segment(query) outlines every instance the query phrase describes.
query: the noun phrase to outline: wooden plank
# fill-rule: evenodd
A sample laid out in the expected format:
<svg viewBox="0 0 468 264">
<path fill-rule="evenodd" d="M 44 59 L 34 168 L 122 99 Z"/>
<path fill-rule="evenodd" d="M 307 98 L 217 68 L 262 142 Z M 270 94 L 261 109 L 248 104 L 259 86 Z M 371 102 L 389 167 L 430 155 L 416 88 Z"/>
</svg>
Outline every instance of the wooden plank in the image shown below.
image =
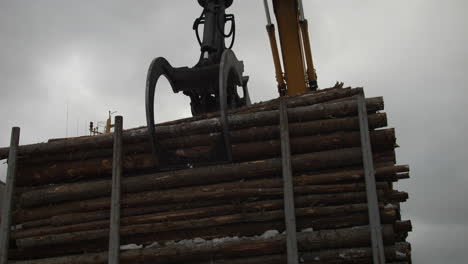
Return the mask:
<svg viewBox="0 0 468 264">
<path fill-rule="evenodd" d="M 20 131 L 20 127 L 13 127 L 12 129 L 10 145 L 8 162 L 8 166 L 5 190 L 3 196 L 3 204 L 1 213 L 0 234 L 0 264 L 7 264 L 8 260 L 8 253 L 9 247 L 11 226 L 13 198 L 15 183 L 17 164 L 17 152 L 19 143 Z"/>
<path fill-rule="evenodd" d="M 123 120 L 122 116 L 115 116 L 114 137 L 113 162 L 112 185 L 111 205 L 110 228 L 108 260 L 108 264 L 118 264 L 120 261 L 120 214 L 121 192 L 122 163 L 123 152 L 122 149 L 122 140 Z"/>
<path fill-rule="evenodd" d="M 286 230 L 287 238 L 286 236 L 287 252 L 287 264 L 298 264 L 298 253 L 297 238 L 296 234 L 297 230 L 296 223 L 294 199 L 294 194 L 291 159 L 290 143 L 287 108 L 286 100 L 283 98 L 280 99 L 280 129 L 281 145 L 282 167 L 284 198 L 284 210 Z"/>
<path fill-rule="evenodd" d="M 366 187 L 366 192 L 368 204 L 369 218 L 371 238 L 372 243 L 373 261 L 374 264 L 385 264 L 384 244 L 383 243 L 381 221 L 379 211 L 375 177 L 375 171 L 373 161 L 372 149 L 369 130 L 367 110 L 365 100 L 364 92 L 357 95 L 358 107 L 358 112 L 360 124 L 361 138 L 361 145 Z"/>
</svg>

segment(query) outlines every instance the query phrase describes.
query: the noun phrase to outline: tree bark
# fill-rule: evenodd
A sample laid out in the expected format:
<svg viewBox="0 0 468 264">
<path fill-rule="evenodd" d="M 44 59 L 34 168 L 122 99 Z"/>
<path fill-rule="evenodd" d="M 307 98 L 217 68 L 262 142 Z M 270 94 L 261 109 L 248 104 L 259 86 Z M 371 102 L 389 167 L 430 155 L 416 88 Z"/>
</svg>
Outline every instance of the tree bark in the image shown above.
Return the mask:
<svg viewBox="0 0 468 264">
<path fill-rule="evenodd" d="M 206 217 L 210 217 L 241 213 L 259 213 L 281 209 L 283 205 L 282 200 L 269 200 L 271 201 L 250 202 L 235 205 L 231 204 L 183 210 L 176 210 L 163 213 L 150 214 L 124 217 L 120 220 L 122 226 L 163 222 L 167 222 L 183 220 L 192 220 Z M 91 230 L 105 228 L 109 226 L 109 214 L 106 220 L 90 222 L 80 222 L 76 224 L 61 226 L 49 226 L 41 228 L 19 230 L 12 232 L 11 238 L 15 239 L 46 235 L 51 234 L 57 234 Z M 350 213 L 363 212 L 367 212 L 367 204 L 347 204 L 347 205 L 316 207 L 310 208 L 311 214 L 315 216 L 336 215 L 345 215 Z M 295 204 L 296 208 L 301 208 L 310 206 L 315 200 L 310 198 L 310 196 L 299 197 Z M 298 209 L 297 214 L 302 213 Z"/>
<path fill-rule="evenodd" d="M 109 199 L 98 198 L 98 199 L 68 203 L 40 208 L 36 208 L 24 210 L 23 209 L 16 211 L 14 215 L 17 224 L 26 221 L 36 220 L 49 218 L 58 215 L 79 212 L 103 210 L 109 209 Z M 313 201 L 314 206 L 336 205 L 354 203 L 361 203 L 366 201 L 366 197 L 365 192 L 353 192 L 349 193 L 340 193 L 315 195 L 299 196 L 295 199 L 305 199 Z M 262 200 L 281 197 L 282 193 L 279 195 L 272 195 L 272 190 L 266 190 L 261 192 L 257 192 L 254 196 L 248 196 L 241 198 L 233 199 L 232 192 L 223 192 L 217 193 L 217 198 L 211 205 L 225 205 L 230 202 L 242 203 L 253 199 Z M 386 192 L 379 190 L 379 202 L 400 202 L 405 201 L 408 197 L 407 193 L 394 191 Z M 121 205 L 125 208 L 130 206 L 133 207 L 145 205 L 155 205 L 154 201 L 160 199 L 149 195 L 146 199 L 134 198 L 128 198 L 125 195 Z M 193 208 L 197 208 L 198 200 L 193 200 L 194 199 L 185 195 L 178 198 L 177 202 L 171 205 L 176 208 L 182 204 L 188 207 L 191 203 Z M 167 209 L 167 204 L 162 204 L 163 209 Z M 261 198 L 259 194 L 266 195 Z"/>
<path fill-rule="evenodd" d="M 132 201 L 132 203 L 138 203 L 147 199 L 151 199 L 153 203 L 163 204 L 183 200 L 191 201 L 199 199 L 212 199 L 219 198 L 219 196 L 236 198 L 245 197 L 249 197 L 253 195 L 277 195 L 282 186 L 281 180 L 277 179 L 266 179 L 262 180 L 258 180 L 238 182 L 240 181 L 217 184 L 170 189 L 132 193 L 128 193 L 122 201 Z M 344 192 L 361 191 L 365 189 L 365 185 L 361 183 L 353 184 L 321 185 L 297 185 L 294 188 L 296 194 L 310 194 L 331 193 Z M 388 183 L 378 183 L 379 189 L 388 189 Z M 75 200 L 83 200 L 85 197 L 75 197 Z M 308 182 L 308 180 L 301 176 L 300 180 Z M 103 198 L 111 199 L 110 198 L 100 196 Z M 38 204 L 33 205 L 37 206 Z"/>
<path fill-rule="evenodd" d="M 75 181 L 85 177 L 96 177 L 109 174 L 111 170 L 111 157 L 103 158 L 99 158 L 87 160 L 61 163 L 53 163 L 45 165 L 39 167 L 19 168 L 17 177 L 18 179 L 18 186 L 25 186 L 56 183 L 62 181 Z M 209 147 L 197 147 L 189 149 L 184 149 L 173 151 L 178 156 L 190 160 L 190 163 L 211 162 L 218 159 L 216 152 L 216 145 Z M 158 158 L 152 155 L 136 154 L 138 155 L 125 156 L 123 168 L 129 170 L 154 168 L 159 166 Z M 272 141 L 267 142 L 247 144 L 240 144 L 233 147 L 233 153 L 235 161 L 243 161 L 255 157 L 244 155 L 253 149 L 250 147 L 254 144 L 267 149 L 275 149 L 277 144 L 272 144 Z M 320 116 L 322 111 L 328 115 L 334 115 L 329 108 L 327 111 L 327 105 L 323 106 L 318 105 Z M 301 109 L 290 109 L 300 113 L 296 117 L 296 121 L 306 121 Z M 259 119 L 253 118 L 256 123 L 260 123 L 265 120 L 258 116 Z M 312 118 L 313 114 L 310 113 L 305 117 Z M 149 150 L 147 145 L 142 148 Z M 262 154 L 270 153 L 268 150 Z M 276 121 L 277 116 L 274 116 Z M 377 103 L 381 101 L 377 100 Z"/>
<path fill-rule="evenodd" d="M 353 89 L 349 88 L 338 88 L 330 88 L 295 96 L 287 96 L 287 104 L 288 108 L 309 105 L 331 102 L 340 99 L 344 99 L 351 100 L 356 95 L 362 92 L 363 88 L 357 88 Z M 246 114 L 254 112 L 263 111 L 277 110 L 279 103 L 278 99 L 273 99 L 268 101 L 256 103 L 240 108 L 227 110 L 230 115 L 237 114 Z M 219 112 L 212 113 L 207 113 L 193 117 L 170 121 L 160 124 L 163 125 L 169 125 L 187 122 L 192 122 L 198 120 L 219 117 Z"/>
<path fill-rule="evenodd" d="M 111 147 L 112 141 L 112 135 L 103 135 L 101 136 L 77 138 L 76 140 L 64 140 L 47 143 L 42 143 L 20 146 L 19 151 L 20 156 L 44 154 L 45 153 L 70 152 L 77 151 L 81 149 L 106 148 Z M 357 111 L 357 104 L 355 100 L 336 103 L 311 105 L 288 109 L 288 117 L 291 122 L 302 122 L 322 119 L 337 118 L 356 115 Z M 220 132 L 222 127 L 219 118 L 212 118 L 171 125 L 158 126 L 157 131 L 158 138 L 162 139 L 171 137 Z M 233 115 L 229 117 L 229 123 L 230 129 L 235 130 L 242 129 L 254 126 L 261 126 L 274 125 L 279 122 L 279 116 L 277 110 L 271 111 L 257 112 L 246 114 Z M 123 140 L 128 143 L 132 143 L 144 140 L 148 137 L 146 128 L 134 130 L 128 130 L 123 133 Z M 384 105 L 382 97 L 366 99 L 367 109 L 371 113 L 382 110 Z M 8 152 L 9 148 L 0 148 L 0 159 L 4 159 L 8 157 Z"/>
<path fill-rule="evenodd" d="M 308 137 L 316 134 L 329 133 L 340 131 L 359 131 L 359 121 L 357 117 L 347 117 L 345 118 L 329 119 L 306 122 L 293 123 L 289 124 L 290 132 L 291 137 Z M 45 163 L 92 159 L 112 156 L 112 148 L 94 148 L 72 152 L 52 154 L 22 156 L 21 161 L 22 167 L 27 167 Z M 272 126 L 256 126 L 244 129 L 230 131 L 230 138 L 232 144 L 270 140 L 279 138 L 279 134 L 278 125 Z M 180 149 L 211 145 L 220 138 L 221 133 L 211 133 L 207 134 L 201 134 L 178 137 L 161 140 L 161 145 L 168 149 Z M 151 152 L 151 148 L 147 139 L 140 142 L 135 142 L 131 144 L 124 144 L 124 154 L 131 155 Z M 386 113 L 369 114 L 369 125 L 370 129 L 380 128 L 387 126 Z"/>
<path fill-rule="evenodd" d="M 26 222 L 21 223 L 23 229 L 27 229 L 51 225 L 52 226 L 59 226 L 82 223 L 100 220 L 105 220 L 109 218 L 109 212 L 106 210 L 97 211 L 56 215 L 50 218 Z M 363 170 L 348 169 L 347 170 L 318 174 L 306 174 L 294 177 L 294 185 L 298 186 L 322 184 L 356 183 L 363 180 Z M 191 207 L 209 206 L 213 204 L 209 199 L 202 204 L 193 202 L 190 204 L 179 204 L 175 209 L 173 204 L 166 208 L 163 206 L 151 206 L 122 208 L 122 216 L 134 216 L 180 209 Z M 409 178 L 409 174 L 404 172 L 408 171 L 410 167 L 406 166 L 376 167 L 376 177 L 378 181 L 392 182 L 404 178 Z M 272 188 L 281 186 L 283 182 L 278 178 L 273 178 L 254 181 L 249 181 L 254 184 L 257 182 L 262 182 L 263 188 L 268 187 Z M 246 187 L 249 182 L 240 181 L 242 182 L 233 182 L 234 186 L 241 187 Z M 224 187 L 232 186 L 232 183 L 228 183 Z M 221 187 L 224 184 L 217 184 Z"/>
<path fill-rule="evenodd" d="M 120 233 L 122 237 L 126 237 L 126 243 L 133 243 L 132 236 L 134 236 L 181 230 L 202 229 L 218 226 L 222 226 L 242 223 L 247 224 L 253 222 L 266 222 L 278 220 L 282 220 L 284 216 L 283 210 L 272 211 L 259 213 L 241 214 L 227 215 L 200 219 L 171 222 L 165 222 L 125 226 L 120 227 Z M 58 234 L 50 234 L 34 237 L 16 239 L 16 245 L 21 248 L 26 247 L 48 246 L 58 244 L 65 244 L 103 239 L 107 238 L 109 234 L 108 228 Z M 359 214 L 350 214 L 346 216 L 320 218 L 316 217 L 314 221 L 311 221 L 310 226 L 316 230 L 328 228 L 339 228 L 357 225 L 356 222 L 361 223 L 363 219 L 367 221 L 367 213 Z M 393 209 L 383 209 L 381 213 L 382 222 L 387 224 L 396 221 L 397 212 Z M 296 210 L 297 217 L 305 217 L 313 215 L 316 212 L 311 208 L 300 208 Z M 187 239 L 186 237 L 174 237 L 174 240 Z M 218 234 L 217 237 L 223 237 L 223 234 Z"/>
<path fill-rule="evenodd" d="M 248 239 L 244 239 L 216 244 L 212 242 L 200 244 L 195 244 L 167 246 L 160 248 L 147 248 L 139 250 L 130 250 L 122 252 L 121 257 L 122 263 L 146 263 L 150 261 L 155 264 L 160 263 L 172 263 L 176 262 L 185 263 L 189 263 L 195 261 L 208 261 L 214 258 L 218 259 L 266 255 L 275 254 L 281 254 L 285 252 L 285 235 L 280 235 L 272 238 Z M 304 233 L 298 233 L 298 245 L 302 250 L 313 251 L 338 248 L 365 247 L 370 245 L 370 233 L 368 227 L 356 227 L 336 230 L 327 230 Z M 76 255 L 37 260 L 31 260 L 12 262 L 14 264 L 94 264 L 107 263 L 107 256 L 105 251 L 101 253 Z M 394 242 L 394 232 L 391 226 L 387 225 L 383 227 L 383 237 L 386 245 L 392 245 Z"/>
<path fill-rule="evenodd" d="M 101 210 L 77 213 L 69 213 L 56 215 L 43 219 L 33 221 L 23 222 L 21 223 L 22 229 L 28 229 L 51 225 L 54 226 L 59 226 L 89 222 L 108 219 L 110 215 L 110 211 L 106 209 Z M 131 207 L 121 208 L 122 216 L 132 216 L 156 213 L 164 213 L 175 210 L 184 210 L 192 208 L 200 208 L 218 205 L 218 201 L 207 200 L 209 201 L 196 201 L 185 203 L 158 205 L 148 205 L 141 207 Z"/>
<path fill-rule="evenodd" d="M 363 170 L 349 169 L 341 171 L 316 174 L 310 174 L 296 175 L 294 178 L 294 186 L 300 186 L 326 184 L 355 183 L 363 180 L 364 174 Z M 50 218 L 31 222 L 21 223 L 24 229 L 50 225 L 57 226 L 73 224 L 99 220 L 104 220 L 109 218 L 109 212 L 105 211 L 99 211 L 95 212 L 90 212 L 61 215 L 57 215 Z M 220 188 L 247 187 L 251 188 L 255 186 L 260 186 L 264 188 L 278 188 L 282 186 L 282 180 L 278 177 L 274 178 L 248 181 L 237 181 L 232 183 L 220 184 L 216 184 Z M 390 166 L 386 167 L 376 167 L 376 179 L 382 181 L 394 181 L 398 180 L 397 178 L 401 173 L 409 170 L 408 166 Z M 123 208 L 122 215 L 125 216 L 139 215 L 158 212 L 161 212 L 161 207 L 150 206 L 143 208 Z M 178 209 L 171 206 L 169 209 Z"/>
<path fill-rule="evenodd" d="M 158 189 L 215 183 L 252 178 L 260 178 L 266 176 L 279 175 L 281 167 L 281 158 L 272 159 L 205 167 L 138 176 L 123 179 L 123 192 L 135 192 Z M 80 198 L 92 198 L 110 193 L 111 183 L 109 179 L 97 181 L 54 186 L 22 193 L 20 200 L 21 206 L 27 206 L 55 202 L 74 200 Z M 293 168 L 298 172 L 308 170 L 331 168 L 351 165 L 362 164 L 360 148 L 351 148 L 326 151 L 292 156 Z M 380 144 L 376 144 L 377 149 L 392 149 L 395 142 L 394 130 L 381 130 L 383 132 L 373 133 L 373 143 L 381 138 Z M 310 147 L 302 140 L 292 142 L 293 153 L 304 152 Z M 36 178 L 42 181 L 50 181 L 49 177 L 64 174 L 48 173 Z M 112 168 L 110 159 L 108 163 L 100 163 L 107 168 Z M 334 145 L 333 138 L 328 140 L 330 145 Z M 312 139 L 311 147 L 318 143 Z M 83 167 L 82 170 L 89 170 L 89 167 Z M 248 147 L 246 153 L 252 148 Z M 260 153 L 266 150 L 260 149 Z M 39 176 L 35 172 L 34 177 Z"/>
<path fill-rule="evenodd" d="M 301 263 L 310 264 L 337 263 L 344 264 L 354 264 L 358 262 L 361 264 L 372 264 L 372 249 L 367 247 L 365 248 L 350 248 L 342 249 L 322 250 L 311 252 L 300 252 Z M 276 255 L 258 256 L 247 258 L 225 259 L 218 260 L 214 259 L 208 261 L 198 262 L 192 264 L 282 264 L 286 263 L 286 255 L 274 254 Z M 410 256 L 410 245 L 407 243 L 398 243 L 393 246 L 388 246 L 384 249 L 386 261 L 396 261 L 409 260 Z"/>
<path fill-rule="evenodd" d="M 195 230 L 173 231 L 159 233 L 155 235 L 132 236 L 133 243 L 147 245 L 151 244 L 155 241 L 161 241 L 160 245 L 164 245 L 168 246 L 171 242 L 173 237 L 177 237 L 194 238 L 198 237 L 206 239 L 218 239 L 221 232 L 226 236 L 233 237 L 239 237 L 256 236 L 267 230 L 278 230 L 280 233 L 284 231 L 284 220 L 277 220 L 279 221 L 251 223 L 249 225 L 239 224 Z M 65 244 L 52 247 L 47 246 L 43 247 L 27 248 L 16 249 L 11 252 L 12 259 L 21 259 L 44 258 L 59 256 L 90 253 L 103 251 L 102 246 L 106 244 L 107 240 L 99 241 L 87 241 L 70 246 Z M 297 219 L 298 230 L 302 230 L 310 227 L 310 222 L 314 220 L 306 217 Z M 392 236 L 393 241 L 404 233 L 396 233 Z M 366 223 L 367 219 L 361 219 L 362 223 Z M 408 232 L 412 229 L 408 229 L 400 232 Z M 129 243 L 124 240 L 123 244 Z M 397 225 L 398 221 L 394 224 Z"/>
</svg>

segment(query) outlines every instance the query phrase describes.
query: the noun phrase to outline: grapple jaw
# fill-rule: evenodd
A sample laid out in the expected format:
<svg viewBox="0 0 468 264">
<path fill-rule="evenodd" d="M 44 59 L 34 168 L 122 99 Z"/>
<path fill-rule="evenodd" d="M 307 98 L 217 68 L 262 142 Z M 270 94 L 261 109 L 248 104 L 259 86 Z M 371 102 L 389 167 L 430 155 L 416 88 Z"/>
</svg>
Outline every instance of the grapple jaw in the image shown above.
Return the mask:
<svg viewBox="0 0 468 264">
<path fill-rule="evenodd" d="M 168 80 L 175 94 L 181 92 L 191 98 L 191 111 L 194 116 L 205 113 L 219 111 L 222 134 L 221 143 L 218 149 L 214 153 L 222 152 L 225 160 L 232 160 L 231 156 L 227 115 L 228 109 L 241 107 L 250 103 L 247 85 L 248 77 L 243 76 L 244 68 L 243 62 L 238 60 L 232 50 L 225 45 L 226 38 L 232 38 L 231 48 L 235 38 L 235 20 L 232 14 L 226 15 L 225 10 L 232 5 L 233 0 L 197 0 L 204 9 L 200 17 L 196 19 L 193 27 L 201 48 L 201 53 L 199 61 L 193 68 L 185 67 L 174 68 L 165 58 L 157 58 L 152 61 L 148 73 L 146 87 L 146 111 L 148 130 L 153 150 L 159 159 L 171 157 L 167 160 L 177 160 L 161 147 L 156 137 L 155 124 L 154 118 L 156 89 L 159 78 L 164 75 Z M 225 23 L 231 22 L 231 28 L 228 34 L 224 33 Z M 203 38 L 199 36 L 198 29 L 200 25 L 204 25 Z M 194 163 L 184 159 L 181 163 Z M 218 157 L 223 155 L 215 155 Z"/>
<path fill-rule="evenodd" d="M 182 160 L 169 154 L 158 142 L 156 135 L 155 120 L 155 100 L 157 83 L 161 76 L 166 77 L 175 93 L 181 92 L 190 97 L 192 114 L 195 115 L 210 112 L 220 111 L 220 121 L 222 128 L 222 144 L 216 152 L 223 152 L 226 154 L 222 158 L 228 160 L 232 159 L 230 147 L 227 113 L 228 110 L 250 104 L 249 94 L 247 85 L 248 77 L 243 76 L 244 68 L 243 62 L 238 60 L 233 51 L 226 49 L 222 55 L 220 64 L 200 66 L 196 66 L 192 68 L 184 67 L 176 68 L 172 67 L 166 59 L 160 57 L 155 59 L 151 64 L 148 71 L 146 87 L 146 112 L 148 131 L 154 154 L 159 158 L 167 158 L 166 162 L 175 161 L 178 163 L 193 163 L 193 161 Z M 239 90 L 243 92 L 240 95 Z"/>
</svg>

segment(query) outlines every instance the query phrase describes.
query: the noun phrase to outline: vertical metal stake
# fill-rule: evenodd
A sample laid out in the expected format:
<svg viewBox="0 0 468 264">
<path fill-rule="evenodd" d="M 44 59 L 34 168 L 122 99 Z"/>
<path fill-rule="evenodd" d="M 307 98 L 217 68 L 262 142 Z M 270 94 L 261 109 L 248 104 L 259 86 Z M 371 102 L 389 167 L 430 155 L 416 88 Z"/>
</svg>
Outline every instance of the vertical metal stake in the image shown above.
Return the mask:
<svg viewBox="0 0 468 264">
<path fill-rule="evenodd" d="M 298 264 L 298 253 L 297 238 L 296 231 L 297 233 L 295 213 L 294 195 L 291 160 L 289 130 L 288 123 L 287 106 L 285 98 L 280 98 L 280 127 L 282 162 L 283 185 L 284 195 L 284 209 L 287 240 L 287 264 Z"/>
<path fill-rule="evenodd" d="M 3 204 L 1 213 L 0 236 L 0 264 L 7 264 L 8 260 L 8 254 L 10 237 L 11 221 L 12 219 L 11 214 L 13 202 L 13 198 L 15 185 L 17 158 L 17 152 L 19 143 L 20 131 L 20 127 L 13 127 L 11 135 L 10 147 L 8 159 L 8 167 L 7 174 L 5 191 L 3 197 Z"/>
<path fill-rule="evenodd" d="M 267 25 L 272 25 L 271 17 L 270 12 L 268 1 L 269 0 L 264 0 L 264 5 L 267 21 Z"/>
<path fill-rule="evenodd" d="M 357 95 L 358 111 L 360 127 L 362 156 L 364 167 L 366 191 L 367 197 L 369 220 L 371 237 L 373 258 L 373 264 L 385 264 L 384 245 L 382 235 L 382 229 L 379 210 L 375 178 L 375 172 L 374 168 L 372 150 L 369 131 L 368 118 L 364 92 Z"/>
<path fill-rule="evenodd" d="M 108 262 L 110 264 L 118 264 L 120 259 L 120 212 L 121 190 L 122 164 L 123 151 L 122 140 L 123 120 L 122 116 L 115 116 L 114 136 L 113 157 L 112 186 L 111 210 L 109 243 Z"/>
</svg>

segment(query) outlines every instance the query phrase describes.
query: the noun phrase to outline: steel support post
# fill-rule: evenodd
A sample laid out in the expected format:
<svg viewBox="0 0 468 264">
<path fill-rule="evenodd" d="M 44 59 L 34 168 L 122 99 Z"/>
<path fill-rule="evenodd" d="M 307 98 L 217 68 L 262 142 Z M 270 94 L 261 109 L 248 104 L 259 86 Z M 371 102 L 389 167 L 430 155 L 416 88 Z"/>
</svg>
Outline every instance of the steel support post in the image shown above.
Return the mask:
<svg viewBox="0 0 468 264">
<path fill-rule="evenodd" d="M 10 236 L 12 213 L 14 191 L 17 165 L 17 152 L 19 143 L 20 131 L 20 127 L 13 127 L 12 129 L 10 145 L 8 160 L 8 166 L 6 182 L 5 191 L 3 197 L 3 204 L 1 213 L 0 234 L 0 264 L 7 264 L 8 260 L 8 255 Z"/>
<path fill-rule="evenodd" d="M 120 214 L 121 192 L 122 164 L 123 151 L 122 140 L 123 120 L 122 116 L 115 116 L 114 136 L 113 157 L 112 182 L 111 207 L 110 226 L 109 246 L 108 257 L 108 264 L 118 264 L 120 260 Z"/>
<path fill-rule="evenodd" d="M 282 97 L 280 99 L 280 130 L 281 144 L 282 166 L 283 183 L 284 201 L 284 209 L 286 230 L 287 250 L 287 264 L 298 264 L 298 257 L 297 234 L 295 211 L 294 196 L 293 181 L 291 161 L 290 143 L 287 108 L 286 100 Z"/>
<path fill-rule="evenodd" d="M 367 111 L 364 92 L 357 95 L 358 110 L 360 129 L 362 154 L 365 176 L 366 193 L 367 197 L 369 224 L 372 245 L 373 261 L 374 264 L 385 264 L 384 245 L 382 235 L 382 229 L 379 210 L 375 177 L 375 171 L 373 161 L 373 157 L 369 129 Z"/>
</svg>

